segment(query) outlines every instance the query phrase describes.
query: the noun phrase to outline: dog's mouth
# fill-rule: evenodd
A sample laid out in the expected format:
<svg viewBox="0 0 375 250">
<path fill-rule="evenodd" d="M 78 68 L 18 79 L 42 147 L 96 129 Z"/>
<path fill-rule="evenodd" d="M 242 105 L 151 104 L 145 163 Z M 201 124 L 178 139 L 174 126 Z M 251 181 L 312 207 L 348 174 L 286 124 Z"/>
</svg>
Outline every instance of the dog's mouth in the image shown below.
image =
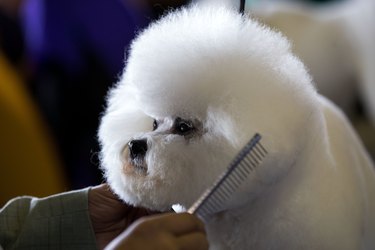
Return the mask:
<svg viewBox="0 0 375 250">
<path fill-rule="evenodd" d="M 122 152 L 123 164 L 123 172 L 128 175 L 135 174 L 142 175 L 146 175 L 148 170 L 147 165 L 143 157 L 131 157 L 130 151 L 128 146 L 125 146 Z"/>
</svg>

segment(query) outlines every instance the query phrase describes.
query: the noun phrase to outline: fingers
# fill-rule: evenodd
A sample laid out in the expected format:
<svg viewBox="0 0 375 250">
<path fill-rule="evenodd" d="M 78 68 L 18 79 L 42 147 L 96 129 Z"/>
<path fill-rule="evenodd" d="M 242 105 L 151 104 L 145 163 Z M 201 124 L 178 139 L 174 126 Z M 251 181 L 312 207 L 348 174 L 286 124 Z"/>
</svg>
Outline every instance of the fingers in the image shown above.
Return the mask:
<svg viewBox="0 0 375 250">
<path fill-rule="evenodd" d="M 199 220 L 196 216 L 186 213 L 176 214 L 169 213 L 153 217 L 148 217 L 148 221 L 145 223 L 149 223 L 158 228 L 162 228 L 167 231 L 171 233 L 175 236 L 178 236 L 192 232 L 200 232 L 204 233 L 205 231 L 203 222 Z"/>
<path fill-rule="evenodd" d="M 191 249 L 198 250 L 206 250 L 209 248 L 209 244 L 205 234 L 201 232 L 194 232 L 189 234 L 180 236 L 176 240 L 180 250 L 187 250 Z"/>
<path fill-rule="evenodd" d="M 97 221 L 105 223 L 108 221 L 117 220 L 124 217 L 124 216 L 130 208 L 130 207 L 119 200 L 116 196 L 110 189 L 108 185 L 102 184 L 103 185 L 96 186 L 90 189 L 88 194 L 89 210 L 90 213 Z"/>
<path fill-rule="evenodd" d="M 141 217 L 148 215 L 161 213 L 157 211 L 152 211 L 144 208 L 140 208 L 134 207 L 123 202 L 111 189 L 108 184 L 102 184 L 91 188 L 89 192 L 89 202 L 90 210 L 95 210 L 101 213 L 99 219 L 110 217 L 112 219 L 118 219 L 126 217 L 129 224 Z"/>
<path fill-rule="evenodd" d="M 186 213 L 177 214 L 173 213 L 169 213 L 152 217 L 148 217 L 140 221 L 140 224 L 143 230 L 150 231 L 154 230 L 158 233 L 158 237 L 165 240 L 162 242 L 166 243 L 165 239 L 169 239 L 169 246 L 173 245 L 175 249 L 188 250 L 192 249 L 197 250 L 204 250 L 208 249 L 208 242 L 206 236 L 205 228 L 203 222 L 193 215 Z"/>
<path fill-rule="evenodd" d="M 91 188 L 89 192 L 89 201 L 92 202 L 96 202 L 99 204 L 107 204 L 111 206 L 119 206 L 126 207 L 126 205 L 122 202 L 121 202 L 119 198 L 115 195 L 107 184 L 102 184 Z"/>
<path fill-rule="evenodd" d="M 132 207 L 121 202 L 115 194 L 111 190 L 107 184 L 102 184 L 91 189 L 89 193 L 89 208 L 90 216 L 96 236 L 98 244 L 101 246 L 107 245 L 109 241 L 117 235 L 131 224 L 129 228 L 120 235 L 110 244 L 108 249 L 144 249 L 199 250 L 209 249 L 203 222 L 193 215 L 186 213 L 179 214 L 170 213 L 149 216 L 145 216 L 154 212 L 145 209 Z M 107 237 L 110 230 L 111 236 Z"/>
<path fill-rule="evenodd" d="M 208 250 L 208 241 L 207 241 L 203 223 L 199 219 L 192 215 L 187 213 L 181 214 L 170 213 L 168 214 L 144 217 L 133 224 L 110 244 L 107 249 L 133 249 L 172 250 Z"/>
</svg>

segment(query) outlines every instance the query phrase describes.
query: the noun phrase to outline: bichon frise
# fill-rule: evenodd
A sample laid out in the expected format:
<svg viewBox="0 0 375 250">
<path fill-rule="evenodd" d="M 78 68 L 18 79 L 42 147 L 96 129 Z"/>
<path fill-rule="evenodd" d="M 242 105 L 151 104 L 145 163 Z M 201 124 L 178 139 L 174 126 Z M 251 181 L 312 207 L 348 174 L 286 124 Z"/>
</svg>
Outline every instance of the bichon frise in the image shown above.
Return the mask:
<svg viewBox="0 0 375 250">
<path fill-rule="evenodd" d="M 174 203 L 187 209 L 226 168 L 233 158 L 257 131 L 263 136 L 262 143 L 269 153 L 262 163 L 232 197 L 224 203 L 221 210 L 209 216 L 205 222 L 211 249 L 375 249 L 375 176 L 373 166 L 363 147 L 342 113 L 329 102 L 317 93 L 303 64 L 291 54 L 289 42 L 281 35 L 227 7 L 207 5 L 193 5 L 169 14 L 142 32 L 133 42 L 122 78 L 109 94 L 108 105 L 101 122 L 99 137 L 102 146 L 101 161 L 108 182 L 121 199 L 130 204 L 157 210 L 169 210 Z"/>
</svg>

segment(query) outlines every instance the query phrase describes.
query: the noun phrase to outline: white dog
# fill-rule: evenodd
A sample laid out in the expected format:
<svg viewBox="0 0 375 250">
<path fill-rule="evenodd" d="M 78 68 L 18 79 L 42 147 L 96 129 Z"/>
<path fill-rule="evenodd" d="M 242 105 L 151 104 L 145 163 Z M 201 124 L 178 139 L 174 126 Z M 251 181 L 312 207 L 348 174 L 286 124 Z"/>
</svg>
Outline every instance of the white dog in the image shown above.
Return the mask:
<svg viewBox="0 0 375 250">
<path fill-rule="evenodd" d="M 102 119 L 99 134 L 102 150 L 101 160 L 106 177 L 113 190 L 127 203 L 158 210 L 168 210 L 176 203 L 187 209 L 225 169 L 236 154 L 257 131 L 263 136 L 262 143 L 269 153 L 263 162 L 218 213 L 210 215 L 205 222 L 211 249 L 375 249 L 375 176 L 373 167 L 363 147 L 342 113 L 328 101 L 317 94 L 306 70 L 300 61 L 290 53 L 290 44 L 282 35 L 271 30 L 229 8 L 209 5 L 199 6 L 193 5 L 168 15 L 148 28 L 135 39 L 121 80 L 110 92 L 108 106 Z"/>
</svg>

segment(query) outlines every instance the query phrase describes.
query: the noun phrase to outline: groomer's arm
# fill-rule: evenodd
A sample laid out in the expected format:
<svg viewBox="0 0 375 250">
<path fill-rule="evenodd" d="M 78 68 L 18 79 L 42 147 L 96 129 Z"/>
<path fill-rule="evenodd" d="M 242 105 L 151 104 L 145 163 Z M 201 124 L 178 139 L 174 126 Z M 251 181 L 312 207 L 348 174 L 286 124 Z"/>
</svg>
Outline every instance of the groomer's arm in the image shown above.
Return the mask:
<svg viewBox="0 0 375 250">
<path fill-rule="evenodd" d="M 182 249 L 209 249 L 202 222 L 192 215 L 184 214 L 169 214 L 148 216 L 156 213 L 145 209 L 132 207 L 123 203 L 112 193 L 106 184 L 94 187 L 60 194 L 40 199 L 32 197 L 18 197 L 7 203 L 0 211 L 0 244 L 4 250 L 19 248 L 30 249 L 54 248 L 69 249 L 102 249 L 110 243 L 109 249 L 141 250 L 146 249 Z"/>
<path fill-rule="evenodd" d="M 106 184 L 95 187 L 53 195 L 42 199 L 26 196 L 22 197 L 18 197 L 8 202 L 0 211 L 0 246 L 5 250 L 18 248 L 33 249 L 47 248 L 78 249 L 102 249 L 112 240 L 121 233 L 133 222 L 138 218 L 154 213 L 144 209 L 131 207 L 119 201 Z"/>
<path fill-rule="evenodd" d="M 28 249 L 50 249 L 54 248 L 71 249 L 96 249 L 95 235 L 92 229 L 90 218 L 88 211 L 88 196 L 89 188 L 82 190 L 64 193 L 40 199 L 32 197 L 18 197 L 8 202 L 0 211 L 0 244 L 4 250 L 19 248 Z"/>
</svg>

